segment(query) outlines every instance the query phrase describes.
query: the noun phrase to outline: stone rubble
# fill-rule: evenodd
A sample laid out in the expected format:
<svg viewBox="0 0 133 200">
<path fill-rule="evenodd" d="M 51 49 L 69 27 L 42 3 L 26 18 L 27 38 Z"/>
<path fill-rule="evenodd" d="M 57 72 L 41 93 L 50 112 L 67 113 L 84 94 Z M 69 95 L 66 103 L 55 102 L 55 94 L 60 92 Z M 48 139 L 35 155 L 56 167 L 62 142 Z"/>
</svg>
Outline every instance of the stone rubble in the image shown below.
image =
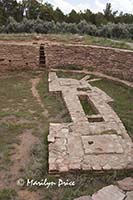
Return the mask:
<svg viewBox="0 0 133 200">
<path fill-rule="evenodd" d="M 93 199 L 89 196 L 85 196 L 77 198 L 74 200 L 91 200 Z"/>
<path fill-rule="evenodd" d="M 126 199 L 124 200 L 133 200 L 133 191 L 129 192 L 127 192 L 126 197 Z"/>
<path fill-rule="evenodd" d="M 101 189 L 97 192 L 92 195 L 92 197 L 90 196 L 84 196 L 74 199 L 75 200 L 133 200 L 133 181 L 132 183 L 133 178 L 132 177 L 128 177 L 124 179 L 115 183 L 118 185 L 113 185 L 107 186 Z M 121 189 L 120 187 L 121 185 Z M 126 192 L 127 191 L 129 192 Z"/>
<path fill-rule="evenodd" d="M 119 188 L 126 191 L 133 191 L 133 178 L 129 177 L 126 178 L 122 180 L 117 182 Z"/>
<path fill-rule="evenodd" d="M 105 187 L 100 190 L 96 193 L 92 195 L 92 200 L 124 200 L 125 196 L 127 196 L 123 193 L 124 192 L 120 190 L 117 186 L 111 185 L 106 187 Z"/>
</svg>

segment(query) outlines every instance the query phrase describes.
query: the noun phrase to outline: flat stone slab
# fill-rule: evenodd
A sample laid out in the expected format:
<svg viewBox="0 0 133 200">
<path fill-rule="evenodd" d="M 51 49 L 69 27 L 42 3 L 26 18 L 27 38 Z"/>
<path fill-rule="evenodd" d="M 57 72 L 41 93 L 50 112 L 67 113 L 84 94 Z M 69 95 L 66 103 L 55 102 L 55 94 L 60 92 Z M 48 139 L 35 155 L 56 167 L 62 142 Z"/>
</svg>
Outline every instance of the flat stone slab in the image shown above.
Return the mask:
<svg viewBox="0 0 133 200">
<path fill-rule="evenodd" d="M 83 145 L 85 153 L 86 154 L 102 154 L 107 153 L 105 154 L 112 153 L 123 153 L 123 149 L 119 141 L 117 136 L 115 135 L 99 135 L 95 136 L 82 136 Z"/>
<path fill-rule="evenodd" d="M 133 191 L 133 178 L 131 177 L 127 177 L 129 178 L 126 178 L 122 180 L 117 182 L 118 185 L 120 189 L 127 191 Z"/>
<path fill-rule="evenodd" d="M 100 190 L 96 193 L 92 195 L 92 199 L 95 200 L 125 200 L 123 199 L 127 196 L 116 186 L 111 185 L 106 187 L 105 187 Z"/>
<path fill-rule="evenodd" d="M 127 196 L 125 200 L 133 200 L 133 191 L 129 192 L 127 192 L 126 195 Z"/>
<path fill-rule="evenodd" d="M 78 81 L 76 80 L 68 79 L 64 81 L 65 80 L 60 78 L 60 85 L 62 86 L 66 86 L 79 85 Z"/>
<path fill-rule="evenodd" d="M 80 197 L 73 200 L 91 200 L 93 199 L 89 196 L 82 196 L 84 197 Z"/>
</svg>

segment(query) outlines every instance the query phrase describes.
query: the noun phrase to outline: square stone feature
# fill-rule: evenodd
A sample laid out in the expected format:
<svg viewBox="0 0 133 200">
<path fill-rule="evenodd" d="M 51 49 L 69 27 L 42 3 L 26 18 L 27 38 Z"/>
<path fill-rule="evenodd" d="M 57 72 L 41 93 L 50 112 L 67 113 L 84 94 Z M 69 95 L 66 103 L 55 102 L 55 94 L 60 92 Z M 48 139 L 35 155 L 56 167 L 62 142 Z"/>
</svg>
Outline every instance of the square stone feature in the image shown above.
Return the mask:
<svg viewBox="0 0 133 200">
<path fill-rule="evenodd" d="M 123 149 L 121 143 L 120 145 L 120 140 L 122 140 L 121 138 L 115 135 L 96 135 L 92 136 L 82 136 L 83 147 L 84 149 L 85 154 L 108 154 L 115 153 L 119 154 L 123 153 Z"/>
</svg>

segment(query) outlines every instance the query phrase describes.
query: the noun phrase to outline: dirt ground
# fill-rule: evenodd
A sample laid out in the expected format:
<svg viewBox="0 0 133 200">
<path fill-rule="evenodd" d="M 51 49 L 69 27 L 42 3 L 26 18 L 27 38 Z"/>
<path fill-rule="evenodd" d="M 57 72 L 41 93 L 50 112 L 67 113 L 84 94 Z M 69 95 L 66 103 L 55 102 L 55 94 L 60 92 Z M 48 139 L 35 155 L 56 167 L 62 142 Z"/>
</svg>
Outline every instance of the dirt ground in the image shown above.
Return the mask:
<svg viewBox="0 0 133 200">
<path fill-rule="evenodd" d="M 31 192 L 26 189 L 20 190 L 20 189 L 17 185 L 17 180 L 24 176 L 26 172 L 28 166 L 31 160 L 31 150 L 34 146 L 41 145 L 41 143 L 40 138 L 34 135 L 33 133 L 33 129 L 32 128 L 30 129 L 26 129 L 19 134 L 16 138 L 17 142 L 12 144 L 10 152 L 10 162 L 11 164 L 7 171 L 3 170 L 0 170 L 0 189 L 3 189 L 8 187 L 12 187 L 12 189 L 16 190 L 18 194 L 18 199 L 23 200 L 32 199 L 30 200 L 35 200 L 39 199 L 37 192 Z M 37 90 L 37 86 L 40 80 L 40 76 L 29 80 L 31 84 L 31 89 L 32 95 L 36 102 L 42 109 L 42 115 L 46 117 L 48 113 L 47 109 L 45 109 L 44 105 L 41 100 L 41 99 Z M 26 124 L 30 124 L 32 122 L 31 121 L 24 118 L 17 119 L 17 117 L 13 115 L 3 117 L 0 121 L 2 123 L 12 123 L 19 126 Z M 10 110 L 10 107 L 6 108 L 2 108 L 3 112 L 6 111 L 6 112 Z M 26 103 L 28 99 L 23 99 L 23 102 Z M 34 114 L 35 111 L 30 110 L 31 114 Z M 9 76 L 7 79 L 9 78 L 10 80 Z"/>
</svg>

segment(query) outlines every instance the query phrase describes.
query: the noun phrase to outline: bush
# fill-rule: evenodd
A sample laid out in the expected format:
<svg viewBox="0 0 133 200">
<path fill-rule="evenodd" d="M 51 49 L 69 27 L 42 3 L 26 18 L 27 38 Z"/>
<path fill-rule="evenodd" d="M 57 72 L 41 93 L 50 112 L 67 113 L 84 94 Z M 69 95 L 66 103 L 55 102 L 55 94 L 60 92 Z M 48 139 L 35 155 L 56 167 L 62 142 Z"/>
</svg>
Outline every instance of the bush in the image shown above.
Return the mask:
<svg viewBox="0 0 133 200">
<path fill-rule="evenodd" d="M 62 22 L 62 23 L 57 22 L 55 25 L 55 33 L 66 33 L 66 22 Z"/>
<path fill-rule="evenodd" d="M 86 34 L 95 36 L 96 35 L 97 27 L 96 26 L 92 24 L 89 24 L 84 20 L 82 21 L 77 25 L 78 29 L 78 33 L 82 34 Z"/>
<path fill-rule="evenodd" d="M 127 28 L 127 25 L 126 24 L 122 24 L 118 23 L 120 24 L 113 24 L 112 31 L 112 37 L 115 38 L 129 38 L 130 36 L 129 32 Z"/>
<path fill-rule="evenodd" d="M 28 20 L 27 18 L 23 18 L 25 19 L 20 23 L 18 24 L 17 29 L 18 31 L 16 32 L 21 33 L 33 33 L 34 31 L 33 30 L 35 29 L 33 29 L 35 22 L 35 20 Z"/>
<path fill-rule="evenodd" d="M 130 24 L 130 26 L 127 26 L 127 28 L 129 32 L 129 38 L 133 39 L 133 24 Z"/>
<path fill-rule="evenodd" d="M 66 26 L 65 29 L 66 27 L 66 32 L 69 33 L 75 34 L 78 33 L 78 28 L 76 24 L 74 23 L 69 23 L 67 24 L 66 22 Z"/>
<path fill-rule="evenodd" d="M 103 25 L 98 28 L 100 29 L 97 29 L 97 34 L 96 35 L 98 36 L 110 38 L 112 37 L 112 24 L 107 24 L 109 25 Z"/>
<path fill-rule="evenodd" d="M 129 24 L 119 23 L 120 24 L 109 23 L 105 25 L 102 25 L 98 27 L 95 25 L 88 23 L 84 20 L 78 23 L 79 24 L 73 23 L 60 22 L 48 21 L 44 21 L 38 18 L 35 20 L 29 20 L 26 18 L 24 18 L 22 22 L 19 23 L 14 20 L 14 18 L 10 17 L 9 18 L 8 23 L 5 25 L 0 27 L 0 33 L 33 33 L 33 32 L 46 34 L 49 33 L 60 33 L 85 34 L 93 36 L 97 36 L 109 38 L 118 38 L 116 39 L 124 38 L 133 39 L 133 24 Z"/>
<path fill-rule="evenodd" d="M 18 29 L 17 31 L 18 24 L 13 17 L 9 17 L 7 26 L 5 28 L 4 32 L 9 33 L 17 33 Z"/>
</svg>

